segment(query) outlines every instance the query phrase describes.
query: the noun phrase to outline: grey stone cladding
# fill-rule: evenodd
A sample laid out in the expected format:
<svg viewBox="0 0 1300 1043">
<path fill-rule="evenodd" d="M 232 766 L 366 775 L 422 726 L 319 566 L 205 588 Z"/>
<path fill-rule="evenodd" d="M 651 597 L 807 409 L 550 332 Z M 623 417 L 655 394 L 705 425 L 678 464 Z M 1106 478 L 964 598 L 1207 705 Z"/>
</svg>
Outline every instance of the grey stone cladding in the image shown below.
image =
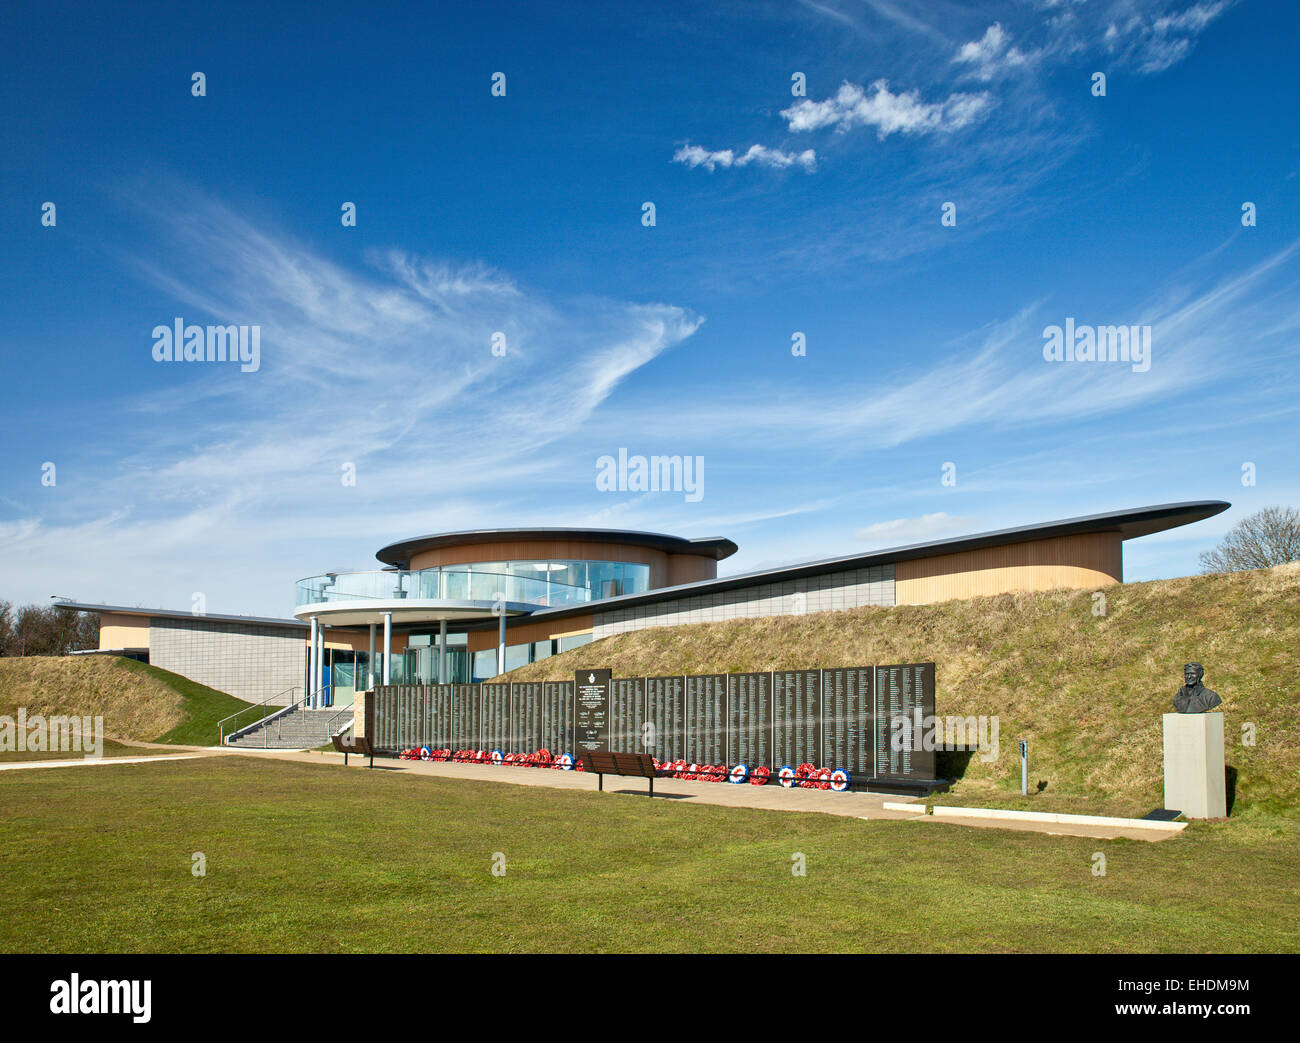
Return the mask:
<svg viewBox="0 0 1300 1043">
<path fill-rule="evenodd" d="M 747 587 L 601 611 L 597 608 L 594 615 L 593 639 L 650 627 L 722 621 L 736 618 L 802 614 L 870 606 L 892 607 L 895 603 L 894 565 L 887 564 Z"/>
<path fill-rule="evenodd" d="M 150 663 L 249 702 L 257 703 L 304 683 L 307 646 L 306 631 L 289 627 L 252 626 L 224 620 L 156 618 L 150 624 Z M 290 702 L 291 696 L 280 701 Z"/>
</svg>

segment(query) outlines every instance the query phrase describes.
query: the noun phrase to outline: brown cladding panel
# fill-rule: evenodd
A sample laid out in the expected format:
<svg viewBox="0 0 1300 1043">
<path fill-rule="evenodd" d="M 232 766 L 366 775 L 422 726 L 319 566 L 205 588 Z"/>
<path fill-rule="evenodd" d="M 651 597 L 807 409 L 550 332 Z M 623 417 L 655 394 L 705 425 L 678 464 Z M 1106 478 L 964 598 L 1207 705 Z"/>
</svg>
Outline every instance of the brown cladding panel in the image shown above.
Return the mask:
<svg viewBox="0 0 1300 1043">
<path fill-rule="evenodd" d="M 897 605 L 919 604 L 1005 593 L 1059 589 L 1089 589 L 1122 582 L 1122 542 L 1119 532 L 1100 532 L 1024 542 L 900 562 L 895 565 L 895 601 Z"/>
</svg>

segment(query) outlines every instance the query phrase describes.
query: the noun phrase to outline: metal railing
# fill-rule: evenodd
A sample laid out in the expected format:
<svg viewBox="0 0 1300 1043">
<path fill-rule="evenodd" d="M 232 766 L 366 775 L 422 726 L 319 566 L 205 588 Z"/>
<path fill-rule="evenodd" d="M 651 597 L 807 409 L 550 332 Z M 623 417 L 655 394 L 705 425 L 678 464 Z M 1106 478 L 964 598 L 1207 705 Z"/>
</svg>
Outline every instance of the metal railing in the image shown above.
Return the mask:
<svg viewBox="0 0 1300 1043">
<path fill-rule="evenodd" d="M 327 683 L 304 696 L 300 704 L 304 711 L 313 708 L 313 703 L 324 702 L 333 685 Z M 282 739 L 282 729 L 283 719 L 287 714 L 282 713 L 273 716 L 277 718 L 277 740 Z M 267 743 L 266 736 L 264 732 L 264 747 Z"/>
<path fill-rule="evenodd" d="M 277 704 L 282 697 L 299 690 L 301 686 L 296 685 L 264 700 L 260 703 L 248 706 L 218 721 L 219 733 L 219 745 L 225 745 L 227 740 L 226 722 L 235 721 L 242 715 L 248 712 L 259 708 L 264 710 L 270 704 Z M 246 725 L 233 727 L 228 737 L 232 738 L 241 731 L 267 721 L 281 714 L 286 710 L 298 704 L 296 700 L 290 702 L 286 707 L 275 714 L 264 714 L 256 720 Z"/>
<path fill-rule="evenodd" d="M 298 580 L 296 605 L 349 601 L 431 599 L 491 601 L 501 597 L 507 601 L 550 606 L 584 603 L 614 593 L 633 593 L 648 587 L 649 565 L 599 562 L 616 571 L 588 576 L 585 562 L 568 563 L 583 566 L 584 583 L 565 582 L 550 575 L 564 564 L 520 562 L 506 564 L 503 569 L 440 566 L 422 570 L 378 570 L 330 573 Z M 625 574 L 623 570 L 638 570 Z"/>
<path fill-rule="evenodd" d="M 330 718 L 326 730 L 327 738 L 332 740 L 334 736 L 347 730 L 351 725 L 354 714 L 354 704 L 350 704 L 341 710 Z M 340 717 L 348 716 L 348 724 L 338 728 L 337 723 Z"/>
</svg>

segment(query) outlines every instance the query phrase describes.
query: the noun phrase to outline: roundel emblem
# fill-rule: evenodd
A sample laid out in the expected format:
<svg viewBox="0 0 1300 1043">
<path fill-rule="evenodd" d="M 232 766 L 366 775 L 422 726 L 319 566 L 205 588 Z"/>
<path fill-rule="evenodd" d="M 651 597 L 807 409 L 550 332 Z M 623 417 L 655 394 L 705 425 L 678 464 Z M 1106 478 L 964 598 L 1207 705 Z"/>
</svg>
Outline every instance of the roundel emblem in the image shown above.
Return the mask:
<svg viewBox="0 0 1300 1043">
<path fill-rule="evenodd" d="M 778 777 L 780 785 L 784 788 L 792 788 L 795 783 L 795 773 L 794 769 L 787 765 L 780 768 L 778 772 Z"/>
<path fill-rule="evenodd" d="M 735 784 L 739 784 L 744 782 L 748 775 L 748 769 L 746 765 L 741 762 L 732 767 L 728 775 L 728 782 Z"/>
<path fill-rule="evenodd" d="M 849 788 L 850 780 L 849 773 L 843 769 L 835 769 L 830 776 L 830 790 L 837 792 L 844 792 Z"/>
</svg>

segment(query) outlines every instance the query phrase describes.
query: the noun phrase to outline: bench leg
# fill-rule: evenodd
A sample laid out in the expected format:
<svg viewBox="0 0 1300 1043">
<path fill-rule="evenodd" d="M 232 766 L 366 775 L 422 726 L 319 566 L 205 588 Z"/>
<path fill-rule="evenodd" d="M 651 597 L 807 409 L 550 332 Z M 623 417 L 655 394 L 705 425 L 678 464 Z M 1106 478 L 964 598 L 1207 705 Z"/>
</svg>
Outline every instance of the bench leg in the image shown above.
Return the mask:
<svg viewBox="0 0 1300 1043">
<path fill-rule="evenodd" d="M 603 792 L 603 774 L 598 774 L 598 791 Z"/>
<path fill-rule="evenodd" d="M 345 748 L 344 752 L 345 760 L 345 766 L 349 765 L 348 764 L 348 753 Z"/>
<path fill-rule="evenodd" d="M 649 783 L 649 792 L 648 794 L 650 798 L 653 798 L 653 776 L 648 779 Z"/>
</svg>

